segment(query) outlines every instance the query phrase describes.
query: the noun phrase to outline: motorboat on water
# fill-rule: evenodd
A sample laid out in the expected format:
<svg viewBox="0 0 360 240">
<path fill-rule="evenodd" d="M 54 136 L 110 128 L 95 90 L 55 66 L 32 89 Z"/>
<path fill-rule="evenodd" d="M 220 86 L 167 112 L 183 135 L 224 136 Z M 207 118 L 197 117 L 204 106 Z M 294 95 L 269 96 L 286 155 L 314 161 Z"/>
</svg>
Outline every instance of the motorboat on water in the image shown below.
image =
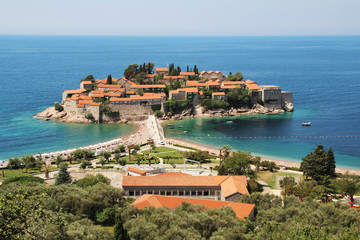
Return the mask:
<svg viewBox="0 0 360 240">
<path fill-rule="evenodd" d="M 306 122 L 308 123 L 302 122 L 302 126 L 311 126 L 311 122 Z"/>
<path fill-rule="evenodd" d="M 232 122 L 234 121 L 230 120 L 225 123 L 234 123 Z"/>
</svg>

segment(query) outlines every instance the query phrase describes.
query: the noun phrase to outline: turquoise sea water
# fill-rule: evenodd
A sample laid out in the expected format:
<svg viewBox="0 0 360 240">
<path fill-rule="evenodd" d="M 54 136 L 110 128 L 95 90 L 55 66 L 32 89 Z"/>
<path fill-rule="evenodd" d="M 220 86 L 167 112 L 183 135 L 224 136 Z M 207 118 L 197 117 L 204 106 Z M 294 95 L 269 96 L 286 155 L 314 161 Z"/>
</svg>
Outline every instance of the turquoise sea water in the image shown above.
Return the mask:
<svg viewBox="0 0 360 240">
<path fill-rule="evenodd" d="M 211 135 L 228 136 L 315 136 L 360 135 L 360 99 L 358 94 L 360 87 L 360 36 L 324 37 L 124 37 L 90 36 L 0 36 L 0 79 L 3 91 L 0 95 L 0 159 L 31 153 L 59 150 L 98 142 L 133 131 L 133 127 L 118 125 L 104 125 L 70 124 L 47 122 L 32 118 L 32 115 L 60 100 L 62 90 L 79 88 L 79 80 L 91 73 L 97 78 L 105 78 L 109 73 L 116 77 L 121 77 L 125 68 L 131 63 L 155 62 L 157 67 L 164 67 L 168 63 L 174 63 L 186 70 L 186 65 L 197 65 L 200 70 L 219 70 L 225 73 L 240 71 L 248 78 L 263 84 L 277 84 L 284 90 L 294 91 L 295 113 L 274 116 L 245 117 L 236 120 L 230 125 L 224 124 L 225 120 L 213 118 L 209 119 L 184 120 L 180 125 L 189 126 L 188 135 L 167 132 L 167 135 L 215 145 L 229 144 L 236 148 L 253 151 L 258 154 L 300 161 L 301 157 L 313 150 L 317 144 L 323 144 L 327 147 L 333 146 L 338 165 L 360 168 L 360 138 L 298 139 L 248 140 L 240 139 L 194 139 L 194 137 Z M 301 121 L 312 121 L 312 126 L 308 128 L 301 127 Z"/>
</svg>

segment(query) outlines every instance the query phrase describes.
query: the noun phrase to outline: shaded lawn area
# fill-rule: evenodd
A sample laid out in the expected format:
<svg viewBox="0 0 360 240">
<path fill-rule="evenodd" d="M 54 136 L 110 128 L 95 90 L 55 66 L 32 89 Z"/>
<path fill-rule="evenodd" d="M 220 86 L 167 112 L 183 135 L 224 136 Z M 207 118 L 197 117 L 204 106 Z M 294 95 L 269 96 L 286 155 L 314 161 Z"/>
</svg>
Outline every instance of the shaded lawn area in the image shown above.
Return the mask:
<svg viewBox="0 0 360 240">
<path fill-rule="evenodd" d="M 41 171 L 32 169 L 30 169 L 26 172 L 25 168 L 24 170 L 23 168 L 23 173 L 21 169 L 4 169 L 5 177 L 2 177 L 2 170 L 0 170 L 0 179 L 5 179 L 15 177 L 23 176 L 27 176 L 32 174 L 36 174 L 43 173 L 44 171 L 44 169 L 41 169 Z M 50 172 L 51 171 L 57 170 L 57 167 L 55 166 L 51 166 L 50 168 Z"/>
<path fill-rule="evenodd" d="M 157 147 L 156 149 L 151 151 L 151 153 L 159 153 L 168 152 L 177 151 L 176 149 L 167 147 Z M 149 154 L 149 150 L 146 150 L 141 152 L 144 152 L 142 153 Z"/>
<path fill-rule="evenodd" d="M 269 185 L 271 189 L 277 189 L 275 188 L 276 184 L 276 176 L 301 176 L 301 179 L 303 179 L 303 178 L 302 174 L 291 173 L 285 172 L 276 172 L 264 171 L 260 171 L 256 174 L 258 175 L 258 180 L 261 180 L 265 182 Z"/>
</svg>

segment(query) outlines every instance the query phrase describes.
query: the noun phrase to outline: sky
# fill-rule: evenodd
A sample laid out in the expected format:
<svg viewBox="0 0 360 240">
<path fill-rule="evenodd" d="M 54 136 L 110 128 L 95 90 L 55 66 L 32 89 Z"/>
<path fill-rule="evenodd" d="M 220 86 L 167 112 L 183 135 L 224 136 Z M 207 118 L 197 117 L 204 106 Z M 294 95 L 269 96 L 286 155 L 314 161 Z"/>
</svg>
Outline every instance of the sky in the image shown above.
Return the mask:
<svg viewBox="0 0 360 240">
<path fill-rule="evenodd" d="M 239 36 L 248 35 L 252 36 L 261 35 L 360 35 L 360 0 L 176 0 L 77 0 L 0 0 L 0 34 L 53 35 L 198 35 L 225 36 L 230 35 Z"/>
</svg>

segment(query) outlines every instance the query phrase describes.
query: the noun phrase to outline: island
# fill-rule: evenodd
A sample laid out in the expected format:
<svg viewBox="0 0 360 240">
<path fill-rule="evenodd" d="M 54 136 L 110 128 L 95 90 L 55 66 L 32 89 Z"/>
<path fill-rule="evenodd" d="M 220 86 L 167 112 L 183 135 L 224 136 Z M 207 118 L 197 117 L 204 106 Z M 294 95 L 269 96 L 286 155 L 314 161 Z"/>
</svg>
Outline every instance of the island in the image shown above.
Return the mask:
<svg viewBox="0 0 360 240">
<path fill-rule="evenodd" d="M 126 123 L 130 121 L 143 121 L 153 114 L 163 120 L 180 119 L 184 117 L 207 116 L 238 116 L 244 114 L 277 114 L 294 110 L 292 92 L 282 90 L 279 86 L 271 85 L 260 85 L 252 80 L 245 80 L 241 72 L 225 74 L 219 71 L 199 71 L 196 65 L 192 68 L 187 67 L 186 71 L 181 71 L 181 67 L 170 64 L 166 67 L 154 68 L 154 63 L 130 64 L 124 71 L 124 76 L 118 79 L 111 76 L 100 80 L 91 75 L 81 80 L 79 89 L 65 90 L 62 94 L 62 101 L 34 116 L 48 120 L 55 119 L 62 122 L 79 123 Z"/>
</svg>

